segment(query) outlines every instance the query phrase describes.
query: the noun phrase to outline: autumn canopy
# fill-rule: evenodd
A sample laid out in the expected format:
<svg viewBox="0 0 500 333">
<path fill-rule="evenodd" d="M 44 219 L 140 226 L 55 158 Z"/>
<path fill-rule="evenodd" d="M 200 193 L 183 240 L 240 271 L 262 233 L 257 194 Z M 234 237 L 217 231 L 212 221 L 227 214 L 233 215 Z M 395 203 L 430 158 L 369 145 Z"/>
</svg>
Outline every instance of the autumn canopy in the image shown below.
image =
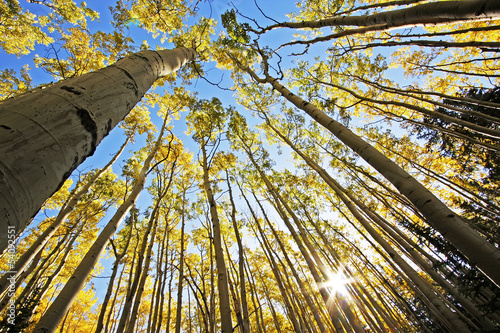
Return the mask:
<svg viewBox="0 0 500 333">
<path fill-rule="evenodd" d="M 220 0 L 120 0 L 105 5 L 98 2 L 0 0 L 0 303 L 0 332 L 307 332 L 500 332 L 500 2 L 496 0 L 431 1 L 403 0 L 231 2 Z"/>
</svg>

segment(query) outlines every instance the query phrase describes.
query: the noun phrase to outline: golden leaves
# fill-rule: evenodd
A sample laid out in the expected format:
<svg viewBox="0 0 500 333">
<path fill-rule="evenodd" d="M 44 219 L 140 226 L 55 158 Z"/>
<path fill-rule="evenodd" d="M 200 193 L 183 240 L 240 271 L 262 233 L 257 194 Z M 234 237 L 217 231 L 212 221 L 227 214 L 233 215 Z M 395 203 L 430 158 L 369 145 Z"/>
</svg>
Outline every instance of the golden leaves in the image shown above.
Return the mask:
<svg viewBox="0 0 500 333">
<path fill-rule="evenodd" d="M 68 178 L 63 184 L 60 189 L 53 194 L 50 198 L 45 201 L 43 208 L 51 210 L 52 209 L 60 209 L 67 199 L 70 193 L 70 189 L 74 181 L 70 178 Z"/>
<path fill-rule="evenodd" d="M 8 54 L 14 54 L 18 56 L 30 53 L 36 44 L 47 44 L 53 41 L 53 39 L 47 36 L 38 25 L 37 16 L 27 11 L 22 11 L 20 7 L 15 9 L 13 9 L 2 0 L 0 3 L 0 45 Z"/>
</svg>

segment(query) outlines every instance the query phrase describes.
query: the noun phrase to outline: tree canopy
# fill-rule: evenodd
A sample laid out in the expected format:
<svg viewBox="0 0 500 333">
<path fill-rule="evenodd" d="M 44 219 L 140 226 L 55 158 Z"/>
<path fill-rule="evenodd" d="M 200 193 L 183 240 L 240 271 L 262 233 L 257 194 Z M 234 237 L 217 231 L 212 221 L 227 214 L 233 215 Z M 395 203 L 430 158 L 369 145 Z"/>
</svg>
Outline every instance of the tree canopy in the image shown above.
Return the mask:
<svg viewBox="0 0 500 333">
<path fill-rule="evenodd" d="M 493 0 L 432 1 L 402 0 L 236 2 L 188 0 L 122 0 L 106 4 L 68 0 L 0 0 L 0 153 L 0 223 L 3 251 L 0 257 L 0 332 L 292 332 L 497 332 L 500 328 L 500 33 L 500 2 Z M 4 209 L 18 205 L 19 212 Z"/>
</svg>

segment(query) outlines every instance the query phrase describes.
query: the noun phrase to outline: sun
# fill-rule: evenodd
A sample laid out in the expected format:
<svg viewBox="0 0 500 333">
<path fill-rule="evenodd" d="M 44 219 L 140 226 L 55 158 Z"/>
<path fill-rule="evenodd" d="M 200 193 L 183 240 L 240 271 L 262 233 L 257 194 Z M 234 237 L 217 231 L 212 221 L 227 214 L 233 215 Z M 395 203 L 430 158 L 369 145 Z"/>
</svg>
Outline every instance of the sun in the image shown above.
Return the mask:
<svg viewBox="0 0 500 333">
<path fill-rule="evenodd" d="M 335 272 L 328 273 L 328 279 L 320 285 L 330 291 L 331 294 L 334 295 L 340 294 L 341 295 L 346 296 L 350 295 L 346 287 L 346 285 L 352 282 L 352 279 L 346 277 L 342 268 L 341 268 Z"/>
</svg>

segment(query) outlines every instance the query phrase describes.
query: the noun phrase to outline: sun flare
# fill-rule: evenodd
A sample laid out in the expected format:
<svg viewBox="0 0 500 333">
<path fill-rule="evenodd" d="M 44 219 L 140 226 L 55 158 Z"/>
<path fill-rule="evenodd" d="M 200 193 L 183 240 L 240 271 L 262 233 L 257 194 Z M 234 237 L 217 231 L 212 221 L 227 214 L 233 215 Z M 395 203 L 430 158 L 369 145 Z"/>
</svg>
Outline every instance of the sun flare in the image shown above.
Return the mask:
<svg viewBox="0 0 500 333">
<path fill-rule="evenodd" d="M 328 273 L 328 280 L 322 283 L 322 287 L 328 289 L 332 295 L 340 294 L 341 295 L 346 296 L 350 295 L 346 287 L 346 285 L 352 282 L 352 279 L 346 277 L 343 270 L 344 269 L 340 269 L 335 272 Z"/>
</svg>

